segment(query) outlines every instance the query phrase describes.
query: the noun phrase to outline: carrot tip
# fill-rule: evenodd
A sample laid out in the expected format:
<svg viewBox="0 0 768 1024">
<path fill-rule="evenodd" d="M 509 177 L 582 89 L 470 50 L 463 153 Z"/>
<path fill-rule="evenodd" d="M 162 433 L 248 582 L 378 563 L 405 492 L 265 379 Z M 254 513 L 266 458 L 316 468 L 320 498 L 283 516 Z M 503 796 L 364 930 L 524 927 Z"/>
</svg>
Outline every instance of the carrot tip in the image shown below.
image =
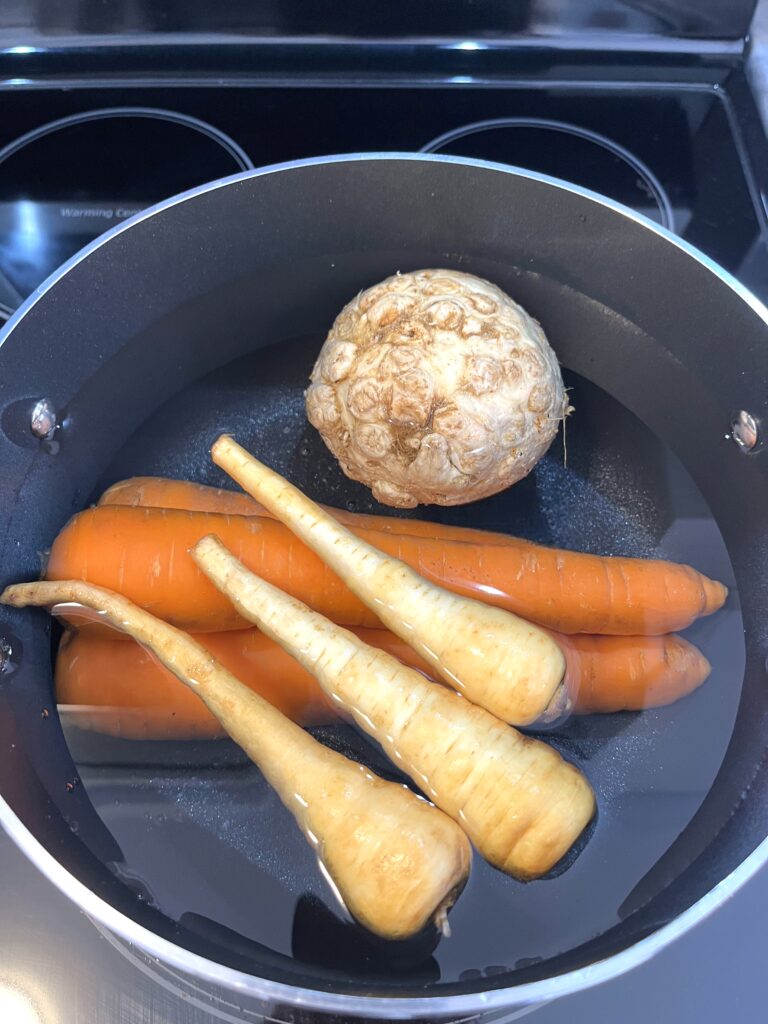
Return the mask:
<svg viewBox="0 0 768 1024">
<path fill-rule="evenodd" d="M 728 588 L 723 584 L 718 581 L 712 580 L 707 577 L 703 577 L 704 605 L 702 615 L 709 615 L 720 609 L 726 601 L 728 594 Z"/>
</svg>

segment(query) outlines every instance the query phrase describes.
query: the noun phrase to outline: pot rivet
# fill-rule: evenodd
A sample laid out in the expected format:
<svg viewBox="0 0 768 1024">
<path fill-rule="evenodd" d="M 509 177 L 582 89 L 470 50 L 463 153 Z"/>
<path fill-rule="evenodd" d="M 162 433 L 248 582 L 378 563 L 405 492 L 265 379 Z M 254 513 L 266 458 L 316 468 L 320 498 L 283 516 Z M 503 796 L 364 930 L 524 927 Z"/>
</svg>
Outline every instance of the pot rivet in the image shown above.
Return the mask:
<svg viewBox="0 0 768 1024">
<path fill-rule="evenodd" d="M 745 451 L 752 451 L 756 446 L 759 439 L 757 423 L 755 419 L 751 414 L 744 410 L 741 410 L 733 416 L 731 423 L 731 435 L 733 439 L 740 448 Z"/>
<path fill-rule="evenodd" d="M 32 434 L 42 440 L 51 440 L 57 428 L 57 416 L 55 407 L 49 398 L 41 398 L 35 404 L 32 410 L 30 421 L 30 427 Z"/>
</svg>

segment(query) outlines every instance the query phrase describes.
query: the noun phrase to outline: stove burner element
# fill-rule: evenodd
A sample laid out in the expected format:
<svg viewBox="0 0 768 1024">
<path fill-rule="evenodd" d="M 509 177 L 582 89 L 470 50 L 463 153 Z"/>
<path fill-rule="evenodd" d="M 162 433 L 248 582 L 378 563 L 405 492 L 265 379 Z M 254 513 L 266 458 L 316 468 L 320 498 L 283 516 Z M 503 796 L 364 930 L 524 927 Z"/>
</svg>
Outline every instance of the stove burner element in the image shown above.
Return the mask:
<svg viewBox="0 0 768 1024">
<path fill-rule="evenodd" d="M 234 140 L 207 122 L 175 111 L 142 107 L 120 107 L 87 111 L 53 121 L 24 134 L 0 150 L 0 322 L 59 265 L 102 232 L 164 198 L 210 180 L 253 167 L 250 158 Z"/>
<path fill-rule="evenodd" d="M 508 117 L 474 122 L 446 132 L 421 147 L 424 153 L 444 153 L 490 160 L 548 174 L 590 189 L 633 208 L 671 230 L 675 228 L 672 205 L 662 185 L 650 168 L 622 145 L 602 134 L 575 124 L 542 118 Z"/>
</svg>

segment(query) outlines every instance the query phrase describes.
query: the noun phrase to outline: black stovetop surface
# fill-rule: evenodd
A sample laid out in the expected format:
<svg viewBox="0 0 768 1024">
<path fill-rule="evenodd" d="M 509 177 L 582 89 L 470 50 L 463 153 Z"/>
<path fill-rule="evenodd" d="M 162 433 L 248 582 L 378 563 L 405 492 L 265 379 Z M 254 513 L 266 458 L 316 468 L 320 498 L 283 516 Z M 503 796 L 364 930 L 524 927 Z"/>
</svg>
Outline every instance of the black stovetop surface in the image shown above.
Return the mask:
<svg viewBox="0 0 768 1024">
<path fill-rule="evenodd" d="M 584 53 L 535 60 L 527 49 L 518 62 L 509 51 L 509 74 L 498 74 L 498 52 L 453 50 L 454 64 L 438 72 L 444 50 L 425 48 L 422 75 L 406 74 L 392 53 L 389 72 L 369 68 L 348 74 L 321 48 L 307 46 L 307 66 L 300 75 L 281 71 L 274 52 L 264 75 L 244 70 L 233 52 L 223 50 L 233 69 L 220 76 L 175 68 L 172 74 L 118 72 L 98 77 L 73 76 L 70 51 L 50 57 L 55 73 L 40 74 L 40 53 L 0 53 L 0 87 L 3 99 L 0 148 L 0 302 L 13 308 L 63 260 L 111 225 L 168 195 L 246 167 L 343 152 L 432 151 L 493 160 L 547 173 L 598 191 L 654 219 L 698 247 L 763 297 L 768 297 L 765 196 L 768 191 L 768 148 L 738 55 L 681 55 L 676 65 L 669 54 L 591 54 L 591 64 Z M 102 108 L 160 109 L 181 120 L 195 118 L 228 137 L 224 142 L 187 125 L 136 115 L 89 120 Z M 45 124 L 79 116 L 86 121 L 45 135 Z M 129 57 L 116 47 L 115 63 L 124 64 Z M 21 145 L 18 138 L 36 130 L 39 136 Z M 28 73 L 4 79 L 3 69 Z M 286 50 L 284 69 L 294 59 Z"/>
</svg>

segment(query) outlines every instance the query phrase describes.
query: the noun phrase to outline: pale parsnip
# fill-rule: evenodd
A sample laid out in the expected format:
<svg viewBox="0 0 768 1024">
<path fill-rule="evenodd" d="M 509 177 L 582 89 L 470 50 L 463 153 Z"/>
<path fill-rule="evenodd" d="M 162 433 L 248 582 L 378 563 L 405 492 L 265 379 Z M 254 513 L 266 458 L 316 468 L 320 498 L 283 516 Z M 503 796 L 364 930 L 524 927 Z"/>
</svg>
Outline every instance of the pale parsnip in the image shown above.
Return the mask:
<svg viewBox="0 0 768 1024">
<path fill-rule="evenodd" d="M 523 735 L 449 689 L 441 686 L 345 630 L 250 572 L 214 537 L 208 536 L 193 548 L 192 555 L 214 584 L 230 597 L 242 616 L 250 619 L 314 675 L 328 695 L 352 716 L 360 727 L 380 743 L 392 762 L 408 774 L 432 800 L 462 826 L 480 853 L 497 867 L 524 880 L 548 872 L 573 844 L 594 814 L 595 804 L 591 788 L 583 775 L 546 744 Z"/>
<path fill-rule="evenodd" d="M 474 703 L 479 704 L 504 721 L 516 725 L 528 725 L 544 715 L 551 703 L 559 704 L 566 663 L 559 647 L 546 632 L 504 610 L 452 593 L 428 581 L 408 566 L 360 539 L 278 474 L 259 462 L 230 437 L 221 436 L 212 447 L 212 459 L 311 548 L 384 623 L 430 663 L 443 678 Z"/>
<path fill-rule="evenodd" d="M 472 852 L 463 831 L 442 812 L 417 797 L 405 787 L 379 779 L 362 766 L 323 746 L 223 668 L 201 644 L 110 591 L 78 581 L 25 583 L 7 588 L 0 598 L 1 603 L 18 607 L 75 603 L 98 611 L 107 623 L 127 633 L 151 650 L 169 670 L 198 694 L 232 737 L 260 768 L 306 835 L 353 916 L 368 929 L 387 939 L 403 939 L 417 933 L 432 921 L 442 926 L 447 911 L 466 881 Z"/>
</svg>

